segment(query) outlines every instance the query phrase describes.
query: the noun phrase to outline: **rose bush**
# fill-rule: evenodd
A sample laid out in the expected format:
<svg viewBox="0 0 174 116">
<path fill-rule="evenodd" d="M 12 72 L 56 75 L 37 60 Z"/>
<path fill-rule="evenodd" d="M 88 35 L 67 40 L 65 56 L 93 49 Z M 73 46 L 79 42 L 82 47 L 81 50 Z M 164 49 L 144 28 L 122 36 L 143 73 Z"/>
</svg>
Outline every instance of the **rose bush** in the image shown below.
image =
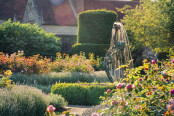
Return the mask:
<svg viewBox="0 0 174 116">
<path fill-rule="evenodd" d="M 80 55 L 78 55 L 76 54 L 70 57 L 68 54 L 65 54 L 61 55 L 61 53 L 57 53 L 57 56 L 55 60 L 54 61 L 51 59 L 44 57 L 46 58 L 44 58 L 38 54 L 39 55 L 35 55 L 28 57 L 23 56 L 23 51 L 18 51 L 18 53 L 14 53 L 10 55 L 0 52 L 0 71 L 1 75 L 5 70 L 11 70 L 14 72 L 19 72 L 23 74 L 39 74 L 51 72 L 83 72 L 88 73 L 92 72 L 96 69 L 98 70 L 101 66 L 101 59 L 99 58 L 95 59 L 94 56 L 94 54 L 89 54 L 89 59 L 86 59 L 85 55 L 84 53 L 80 53 Z"/>
<path fill-rule="evenodd" d="M 120 116 L 124 115 L 128 116 L 137 115 L 144 115 L 142 116 L 150 115 L 159 116 L 166 115 L 164 116 L 174 115 L 174 62 L 173 60 L 174 56 L 171 56 L 169 60 L 165 61 L 158 61 L 152 60 L 151 62 L 147 62 L 147 60 L 143 60 L 143 66 L 142 66 L 135 68 L 130 69 L 126 69 L 125 74 L 125 78 L 114 84 L 118 84 L 117 85 L 116 89 L 115 89 L 110 92 L 105 92 L 105 94 L 102 98 L 103 101 L 104 99 L 103 105 L 105 104 L 109 104 L 109 108 L 99 110 L 98 113 L 101 115 L 107 114 L 108 112 L 115 116 L 116 115 L 120 115 Z M 115 97 L 109 97 L 113 95 Z M 127 65 L 123 68 L 128 67 Z"/>
</svg>

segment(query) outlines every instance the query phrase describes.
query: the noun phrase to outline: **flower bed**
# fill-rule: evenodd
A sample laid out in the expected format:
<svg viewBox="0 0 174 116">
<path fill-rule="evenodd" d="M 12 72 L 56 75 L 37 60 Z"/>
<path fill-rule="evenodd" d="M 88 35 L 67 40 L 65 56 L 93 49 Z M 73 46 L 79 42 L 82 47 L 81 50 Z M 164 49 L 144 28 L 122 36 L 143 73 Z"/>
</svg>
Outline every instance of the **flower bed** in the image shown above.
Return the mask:
<svg viewBox="0 0 174 116">
<path fill-rule="evenodd" d="M 3 71 L 10 69 L 14 72 L 19 72 L 23 74 L 39 74 L 51 72 L 63 72 L 67 71 L 72 72 L 82 72 L 89 73 L 94 71 L 94 66 L 97 70 L 101 65 L 100 63 L 102 59 L 98 58 L 95 61 L 94 54 L 89 54 L 89 59 L 86 59 L 85 54 L 81 53 L 79 54 L 81 55 L 74 55 L 71 57 L 67 54 L 63 54 L 63 56 L 59 53 L 57 53 L 57 56 L 55 60 L 53 62 L 52 59 L 46 58 L 46 57 L 44 58 L 38 54 L 39 55 L 36 55 L 28 57 L 23 56 L 23 51 L 18 51 L 18 53 L 10 54 L 12 55 L 5 54 L 1 52 L 0 55 L 0 72 L 2 75 Z"/>
<path fill-rule="evenodd" d="M 103 114 L 102 116 L 105 114 L 120 115 L 125 115 L 129 116 L 134 115 L 142 115 L 144 116 L 149 115 L 153 115 L 157 116 L 166 115 L 164 116 L 173 115 L 174 113 L 174 61 L 173 56 L 171 56 L 171 59 L 167 61 L 161 62 L 157 62 L 153 59 L 149 64 L 146 59 L 143 62 L 143 66 L 131 69 L 127 69 L 125 74 L 126 78 L 122 79 L 120 82 L 116 82 L 117 88 L 111 91 L 112 92 L 108 92 L 102 97 L 101 98 L 106 102 L 103 102 L 103 104 L 107 104 L 110 106 L 106 109 L 104 109 L 98 110 L 98 114 L 94 113 L 96 115 Z M 113 97 L 109 97 L 110 95 L 115 96 Z M 123 68 L 127 67 L 129 66 L 123 66 Z"/>
</svg>

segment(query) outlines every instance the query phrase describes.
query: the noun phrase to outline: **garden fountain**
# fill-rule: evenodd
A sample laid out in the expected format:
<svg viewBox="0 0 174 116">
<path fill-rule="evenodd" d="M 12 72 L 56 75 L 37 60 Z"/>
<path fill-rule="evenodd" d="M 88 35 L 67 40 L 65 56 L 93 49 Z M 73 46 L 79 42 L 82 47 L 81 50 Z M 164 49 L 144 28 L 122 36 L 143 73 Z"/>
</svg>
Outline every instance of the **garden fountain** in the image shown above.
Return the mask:
<svg viewBox="0 0 174 116">
<path fill-rule="evenodd" d="M 106 57 L 104 59 L 104 65 L 106 73 L 110 81 L 113 82 L 119 79 L 124 77 L 123 72 L 124 74 L 124 69 L 120 69 L 119 67 L 129 62 L 132 58 L 129 46 L 129 42 L 127 34 L 125 28 L 124 28 L 122 23 L 118 22 L 116 22 L 113 24 L 112 33 L 112 37 L 110 43 L 110 47 L 106 54 Z M 133 64 L 129 65 L 132 67 L 133 67 Z"/>
</svg>

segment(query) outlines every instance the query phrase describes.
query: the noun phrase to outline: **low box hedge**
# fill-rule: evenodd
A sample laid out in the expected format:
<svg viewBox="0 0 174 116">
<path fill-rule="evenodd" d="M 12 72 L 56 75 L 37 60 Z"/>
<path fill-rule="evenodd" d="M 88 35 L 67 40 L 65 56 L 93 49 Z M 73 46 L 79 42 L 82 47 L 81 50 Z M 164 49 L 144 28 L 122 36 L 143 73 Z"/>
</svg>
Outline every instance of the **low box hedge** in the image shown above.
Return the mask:
<svg viewBox="0 0 174 116">
<path fill-rule="evenodd" d="M 95 83 L 90 84 L 84 83 L 60 83 L 52 86 L 51 92 L 55 94 L 59 94 L 62 95 L 69 104 L 74 105 L 95 105 L 99 104 L 101 100 L 98 98 L 101 96 L 103 96 L 105 91 L 107 91 L 107 89 L 111 89 L 111 90 L 115 88 L 115 85 L 113 84 L 105 84 L 107 83 L 99 84 Z"/>
</svg>

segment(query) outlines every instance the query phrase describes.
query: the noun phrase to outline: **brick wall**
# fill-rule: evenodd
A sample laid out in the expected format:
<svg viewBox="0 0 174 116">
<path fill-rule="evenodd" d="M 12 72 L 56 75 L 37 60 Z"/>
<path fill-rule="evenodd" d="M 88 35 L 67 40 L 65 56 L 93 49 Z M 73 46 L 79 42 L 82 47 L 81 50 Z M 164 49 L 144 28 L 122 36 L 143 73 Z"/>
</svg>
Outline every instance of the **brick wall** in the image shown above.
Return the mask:
<svg viewBox="0 0 174 116">
<path fill-rule="evenodd" d="M 84 0 L 78 0 L 77 5 L 77 13 L 83 12 L 84 10 Z"/>
</svg>

